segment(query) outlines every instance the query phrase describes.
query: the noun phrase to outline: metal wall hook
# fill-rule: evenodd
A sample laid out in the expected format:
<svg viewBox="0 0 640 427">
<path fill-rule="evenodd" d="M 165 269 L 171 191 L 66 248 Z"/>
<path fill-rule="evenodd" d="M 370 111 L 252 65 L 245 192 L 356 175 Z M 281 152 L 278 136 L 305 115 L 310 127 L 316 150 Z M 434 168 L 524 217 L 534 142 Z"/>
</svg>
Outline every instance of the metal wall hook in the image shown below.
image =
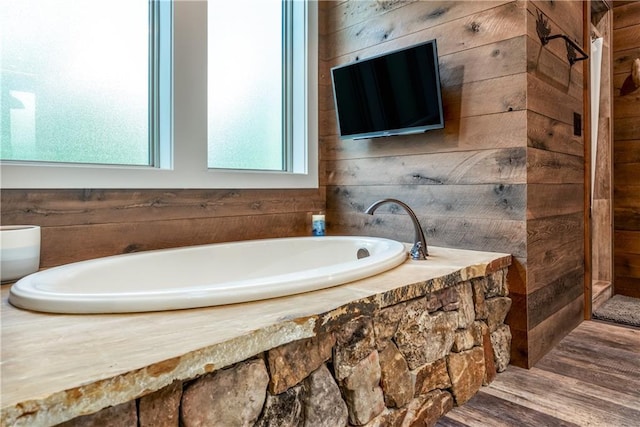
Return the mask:
<svg viewBox="0 0 640 427">
<path fill-rule="evenodd" d="M 545 46 L 550 40 L 558 38 L 564 39 L 567 52 L 567 58 L 571 67 L 576 62 L 588 59 L 589 57 L 582 49 L 579 45 L 566 35 L 562 34 L 550 35 L 551 31 L 548 21 L 543 13 L 537 10 L 536 30 L 542 45 Z M 577 57 L 576 51 L 582 55 L 581 57 Z"/>
</svg>

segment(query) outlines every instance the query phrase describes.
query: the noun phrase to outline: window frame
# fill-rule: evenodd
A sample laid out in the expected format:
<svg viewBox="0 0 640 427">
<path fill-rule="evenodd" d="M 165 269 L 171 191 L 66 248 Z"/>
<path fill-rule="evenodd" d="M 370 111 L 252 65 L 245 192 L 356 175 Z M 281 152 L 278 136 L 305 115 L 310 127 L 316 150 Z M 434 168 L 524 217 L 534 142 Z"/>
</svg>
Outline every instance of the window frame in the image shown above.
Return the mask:
<svg viewBox="0 0 640 427">
<path fill-rule="evenodd" d="M 293 1 L 295 15 L 302 6 L 304 17 L 303 28 L 297 28 L 304 36 L 304 61 L 300 61 L 304 74 L 302 89 L 303 99 L 293 109 L 295 127 L 291 171 L 268 171 L 213 169 L 207 168 L 207 2 L 162 2 L 171 5 L 174 27 L 171 41 L 151 39 L 150 43 L 170 42 L 173 46 L 171 92 L 163 95 L 171 97 L 172 112 L 152 101 L 151 108 L 159 108 L 159 122 L 150 123 L 150 133 L 160 137 L 160 143 L 151 152 L 151 166 L 132 166 L 6 161 L 0 161 L 3 188 L 71 188 L 107 188 L 130 189 L 176 188 L 210 189 L 277 188 L 318 188 L 318 120 L 317 3 L 313 1 Z M 166 78 L 152 73 L 156 78 L 150 78 L 150 87 L 156 89 L 160 79 Z"/>
</svg>

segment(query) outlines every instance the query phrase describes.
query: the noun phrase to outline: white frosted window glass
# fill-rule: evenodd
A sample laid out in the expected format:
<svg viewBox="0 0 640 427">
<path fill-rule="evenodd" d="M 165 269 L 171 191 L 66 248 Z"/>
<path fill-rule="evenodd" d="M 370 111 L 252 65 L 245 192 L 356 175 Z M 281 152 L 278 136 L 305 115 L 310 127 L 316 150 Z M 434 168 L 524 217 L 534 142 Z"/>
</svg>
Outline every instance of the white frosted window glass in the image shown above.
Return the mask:
<svg viewBox="0 0 640 427">
<path fill-rule="evenodd" d="M 213 168 L 272 170 L 283 170 L 283 127 L 282 48 L 283 44 L 282 15 L 283 6 L 281 0 L 241 0 L 224 2 L 212 1 L 208 2 L 208 167 Z"/>
<path fill-rule="evenodd" d="M 148 110 L 149 6 L 147 0 L 10 0 L 1 2 L 0 21 L 1 159 L 12 160 L 135 165 L 149 165 Z"/>
</svg>

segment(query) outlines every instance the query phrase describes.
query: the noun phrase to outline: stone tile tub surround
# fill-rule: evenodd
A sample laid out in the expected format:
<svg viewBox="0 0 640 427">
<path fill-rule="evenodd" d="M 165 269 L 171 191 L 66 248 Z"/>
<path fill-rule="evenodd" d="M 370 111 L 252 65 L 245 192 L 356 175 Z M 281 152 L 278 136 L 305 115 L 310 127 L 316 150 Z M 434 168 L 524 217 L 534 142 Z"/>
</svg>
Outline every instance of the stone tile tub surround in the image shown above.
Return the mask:
<svg viewBox="0 0 640 427">
<path fill-rule="evenodd" d="M 197 319 L 228 315 L 237 319 L 239 310 L 248 315 L 240 323 L 245 329 L 232 332 L 206 324 L 206 328 L 219 331 L 213 345 L 194 344 L 194 351 L 185 348 L 179 357 L 169 360 L 158 355 L 155 363 L 135 362 L 144 369 L 132 370 L 126 367 L 134 355 L 122 354 L 120 362 L 125 373 L 117 376 L 103 374 L 103 380 L 87 380 L 82 387 L 63 387 L 60 382 L 49 387 L 67 391 L 50 394 L 43 382 L 33 387 L 38 393 L 31 401 L 5 391 L 15 383 L 13 376 L 3 383 L 3 425 L 51 425 L 80 414 L 91 414 L 73 419 L 64 425 L 178 425 L 178 419 L 185 425 L 210 424 L 208 419 L 225 420 L 224 425 L 388 425 L 394 420 L 410 425 L 415 421 L 436 419 L 455 403 L 463 403 L 509 362 L 509 329 L 502 323 L 509 308 L 504 270 L 510 263 L 509 255 L 435 248 L 431 264 L 410 261 L 387 273 L 339 287 L 296 297 L 282 298 L 260 303 L 168 313 L 163 313 L 164 326 L 181 328 Z M 144 347 L 163 341 L 151 332 L 140 340 L 149 340 Z M 3 292 L 3 340 L 7 323 L 6 292 Z M 151 316 L 157 324 L 158 315 L 138 315 L 136 325 Z M 70 321 L 48 315 L 48 321 L 64 323 Z M 123 319 L 122 315 L 109 317 L 109 322 Z M 205 339 L 195 332 L 189 340 Z M 67 316 L 77 320 L 94 317 Z M 23 321 L 35 314 L 26 312 L 24 316 Z M 264 315 L 258 320 L 253 316 L 256 312 Z M 7 401 L 20 402 L 5 407 Z M 204 331 L 196 324 L 194 331 Z"/>
</svg>

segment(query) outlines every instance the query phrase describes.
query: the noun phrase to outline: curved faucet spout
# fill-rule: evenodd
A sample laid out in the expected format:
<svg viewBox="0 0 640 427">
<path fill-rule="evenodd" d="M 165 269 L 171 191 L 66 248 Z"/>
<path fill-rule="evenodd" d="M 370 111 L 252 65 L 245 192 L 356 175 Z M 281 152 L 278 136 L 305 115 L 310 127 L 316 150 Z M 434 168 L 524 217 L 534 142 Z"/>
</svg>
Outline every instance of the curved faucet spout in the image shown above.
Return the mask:
<svg viewBox="0 0 640 427">
<path fill-rule="evenodd" d="M 407 204 L 399 200 L 390 198 L 386 198 L 375 202 L 365 210 L 365 214 L 373 215 L 377 208 L 384 204 L 391 203 L 395 204 L 403 208 L 409 215 L 413 223 L 415 232 L 414 244 L 410 252 L 412 259 L 417 260 L 425 260 L 428 255 L 428 249 L 424 233 L 415 213 Z"/>
</svg>

